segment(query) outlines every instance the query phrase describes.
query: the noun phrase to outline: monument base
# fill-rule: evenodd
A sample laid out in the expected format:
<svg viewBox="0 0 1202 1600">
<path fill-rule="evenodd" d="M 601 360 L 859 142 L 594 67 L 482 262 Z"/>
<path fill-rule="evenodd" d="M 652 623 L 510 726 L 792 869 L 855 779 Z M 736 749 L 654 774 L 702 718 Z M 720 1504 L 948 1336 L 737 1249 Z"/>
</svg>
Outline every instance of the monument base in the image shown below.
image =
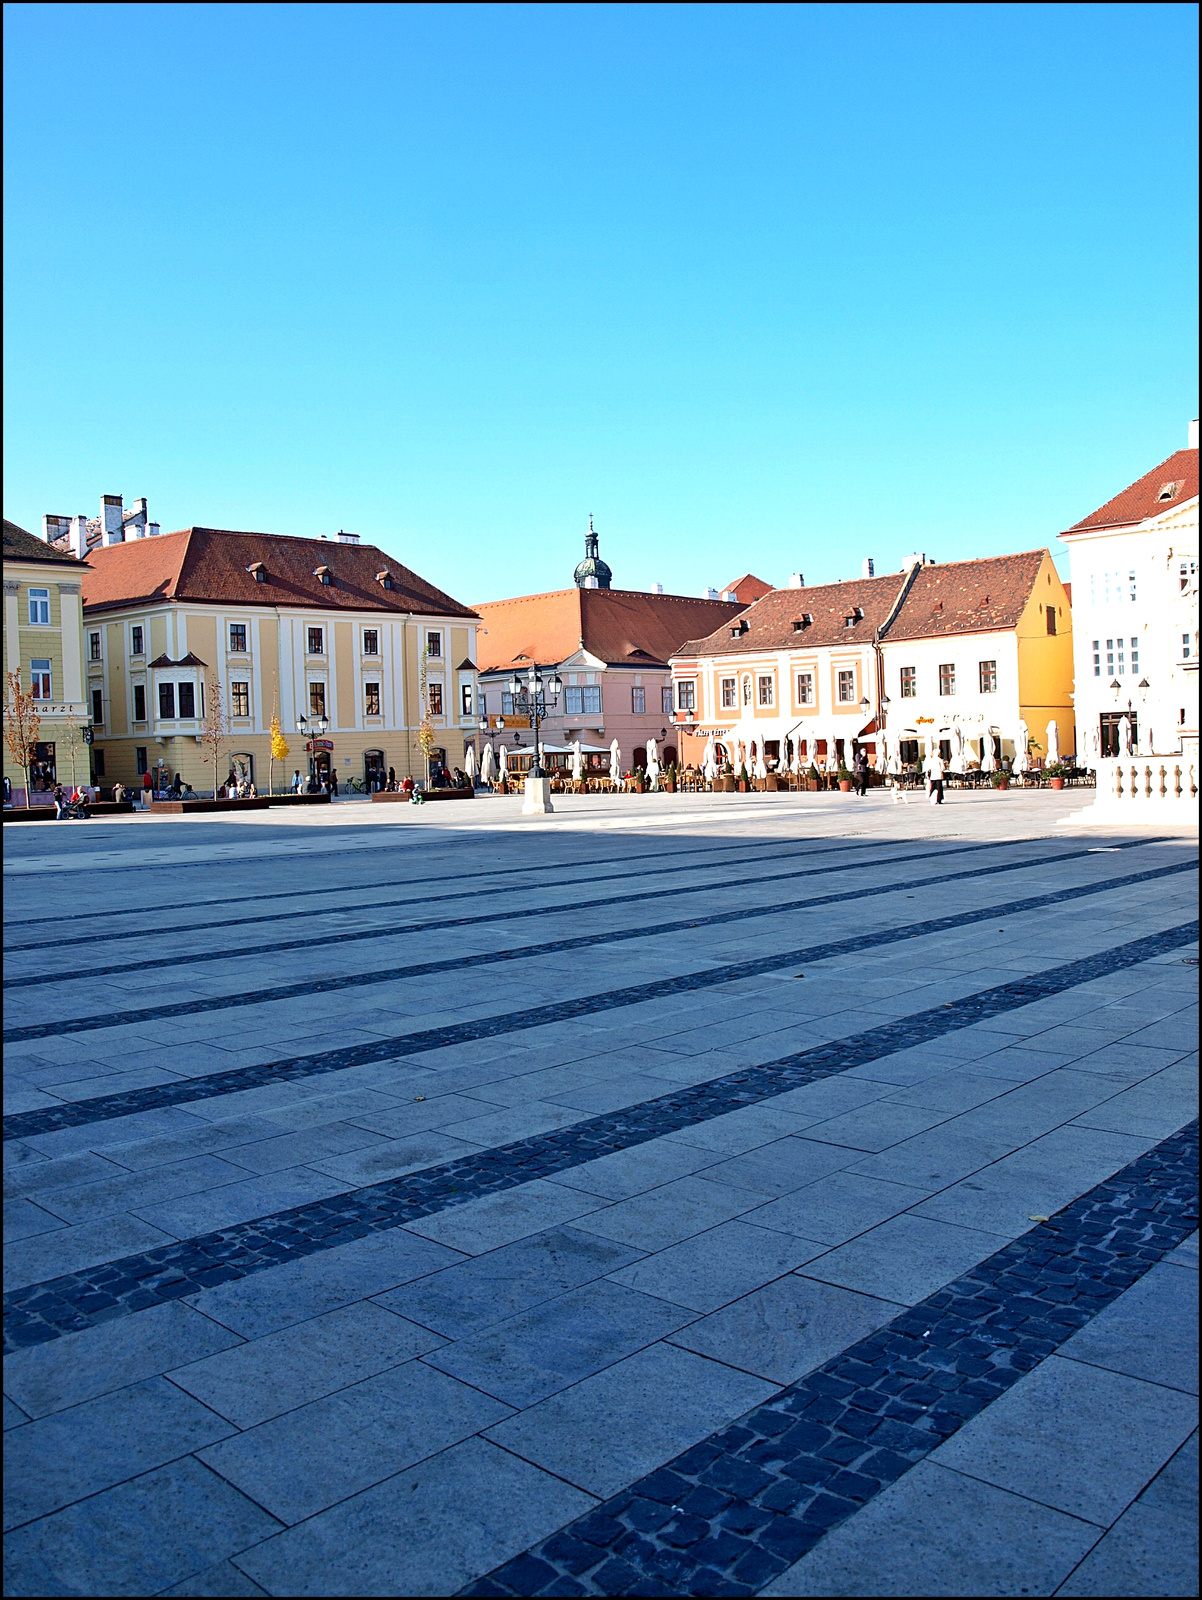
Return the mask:
<svg viewBox="0 0 1202 1600">
<path fill-rule="evenodd" d="M 524 800 L 522 810 L 523 815 L 551 813 L 554 809 L 550 797 L 550 783 L 547 777 L 528 777 L 524 784 Z"/>
</svg>

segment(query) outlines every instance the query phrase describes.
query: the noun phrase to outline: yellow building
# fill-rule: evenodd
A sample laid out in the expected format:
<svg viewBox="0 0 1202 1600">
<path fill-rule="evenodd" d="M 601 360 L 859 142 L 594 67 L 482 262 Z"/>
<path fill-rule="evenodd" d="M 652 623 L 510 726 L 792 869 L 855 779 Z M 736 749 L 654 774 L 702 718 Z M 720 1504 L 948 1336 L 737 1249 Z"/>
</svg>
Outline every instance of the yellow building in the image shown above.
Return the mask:
<svg viewBox="0 0 1202 1600">
<path fill-rule="evenodd" d="M 274 786 L 284 787 L 295 771 L 337 774 L 341 789 L 393 768 L 398 778 L 426 776 L 426 758 L 418 738 L 424 720 L 429 726 L 433 761 L 460 766 L 476 728 L 475 613 L 375 548 L 343 535 L 337 542 L 194 527 L 179 532 L 107 544 L 90 549 L 84 584 L 84 674 L 97 777 L 138 785 L 148 770 L 170 780 L 177 772 L 199 792 L 213 787 L 213 767 L 200 741 L 207 689 L 218 684 L 228 729 L 218 782 L 234 769 L 267 791 L 272 717 L 278 714 L 289 749 L 285 770 L 275 763 Z M 296 723 L 299 716 L 327 718 L 328 728 L 312 750 Z"/>
<path fill-rule="evenodd" d="M 32 770 L 33 798 L 50 792 L 56 781 L 71 782 L 74 755 L 77 781 L 88 778 L 88 757 L 80 736 L 87 720 L 82 671 L 83 644 L 82 581 L 88 570 L 80 560 L 49 545 L 8 520 L 3 521 L 4 645 L 6 673 L 18 673 L 22 689 L 33 694 L 41 724 Z M 15 805 L 25 804 L 25 775 L 4 744 L 4 775 Z"/>
</svg>

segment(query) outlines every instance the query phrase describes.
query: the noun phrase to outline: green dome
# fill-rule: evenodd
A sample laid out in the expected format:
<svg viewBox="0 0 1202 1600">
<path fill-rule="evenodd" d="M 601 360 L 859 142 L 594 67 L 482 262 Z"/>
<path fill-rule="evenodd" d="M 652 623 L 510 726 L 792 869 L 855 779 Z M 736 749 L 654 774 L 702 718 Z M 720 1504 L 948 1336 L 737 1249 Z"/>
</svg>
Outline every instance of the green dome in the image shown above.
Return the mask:
<svg viewBox="0 0 1202 1600">
<path fill-rule="evenodd" d="M 596 587 L 609 590 L 612 579 L 612 569 L 599 557 L 599 539 L 593 528 L 592 517 L 590 514 L 589 530 L 585 540 L 585 557 L 574 569 L 574 583 L 579 587 Z"/>
</svg>

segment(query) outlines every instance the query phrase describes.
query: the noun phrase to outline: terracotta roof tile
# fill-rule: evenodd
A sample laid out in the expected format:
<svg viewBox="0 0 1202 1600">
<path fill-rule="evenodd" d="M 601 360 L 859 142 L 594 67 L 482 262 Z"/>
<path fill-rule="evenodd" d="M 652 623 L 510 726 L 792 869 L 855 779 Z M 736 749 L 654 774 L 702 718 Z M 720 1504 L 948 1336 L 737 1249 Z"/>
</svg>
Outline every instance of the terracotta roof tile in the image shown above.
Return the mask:
<svg viewBox="0 0 1202 1600">
<path fill-rule="evenodd" d="M 739 620 L 747 623 L 747 632 L 732 638 L 730 623 L 703 637 L 684 642 L 674 654 L 689 657 L 722 654 L 750 654 L 783 647 L 805 649 L 821 645 L 858 644 L 873 638 L 877 628 L 886 620 L 906 579 L 903 573 L 807 588 L 772 590 L 743 613 Z M 846 621 L 858 609 L 863 615 L 849 626 Z M 812 621 L 799 629 L 793 625 L 811 616 Z"/>
<path fill-rule="evenodd" d="M 700 627 L 710 628 L 744 610 L 743 604 L 631 591 L 573 588 L 568 590 L 479 604 L 476 608 L 484 626 L 478 634 L 479 671 L 486 672 L 508 669 L 523 662 L 535 661 L 541 665 L 560 664 L 582 648 L 606 664 L 665 666 L 682 641 Z"/>
<path fill-rule="evenodd" d="M 1176 452 L 1091 514 L 1065 531 L 1064 537 L 1091 530 L 1132 525 L 1162 514 L 1199 494 L 1199 453 L 1197 448 L 1187 448 Z M 1161 495 L 1171 488 L 1172 492 L 1162 499 Z"/>
<path fill-rule="evenodd" d="M 175 533 L 99 548 L 88 553 L 91 572 L 84 580 L 84 610 L 93 611 L 170 599 L 252 606 L 265 605 L 331 610 L 365 610 L 474 618 L 474 613 L 372 545 L 351 545 L 266 534 L 193 527 Z M 329 567 L 334 581 L 325 586 L 314 572 L 318 565 Z M 268 576 L 259 583 L 247 568 L 261 562 Z M 375 576 L 386 568 L 392 575 L 392 588 L 386 590 Z"/>
<path fill-rule="evenodd" d="M 751 604 L 772 591 L 772 585 L 751 574 L 747 574 L 725 586 L 723 593 L 734 593 L 743 605 Z"/>
<path fill-rule="evenodd" d="M 3 519 L 3 555 L 4 559 L 72 566 L 84 570 L 84 565 L 74 555 L 61 551 L 8 520 Z"/>
<path fill-rule="evenodd" d="M 920 567 L 896 618 L 888 631 L 889 640 L 914 639 L 1009 629 L 1016 625 L 1028 601 L 1047 552 L 1038 550 L 1006 556 Z"/>
</svg>

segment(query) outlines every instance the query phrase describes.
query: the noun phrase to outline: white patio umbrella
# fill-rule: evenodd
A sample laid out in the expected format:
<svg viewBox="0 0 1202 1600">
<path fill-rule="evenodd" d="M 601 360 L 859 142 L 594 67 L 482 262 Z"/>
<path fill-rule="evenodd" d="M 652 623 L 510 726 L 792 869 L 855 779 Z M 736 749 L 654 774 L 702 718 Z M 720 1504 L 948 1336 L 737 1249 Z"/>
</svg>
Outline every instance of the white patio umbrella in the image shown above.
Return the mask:
<svg viewBox="0 0 1202 1600">
<path fill-rule="evenodd" d="M 838 758 L 835 738 L 829 735 L 826 740 L 828 748 L 825 763 L 825 770 L 829 773 L 836 773 L 838 769 Z"/>
<path fill-rule="evenodd" d="M 465 746 L 464 763 L 464 769 L 467 777 L 474 783 L 476 777 L 477 767 L 476 754 L 474 745 L 469 744 Z"/>
<path fill-rule="evenodd" d="M 707 740 L 703 753 L 702 764 L 703 773 L 707 781 L 712 783 L 717 776 L 718 768 L 715 741 L 711 734 Z"/>
<path fill-rule="evenodd" d="M 993 737 L 987 731 L 982 740 L 982 755 L 980 771 L 984 774 L 991 774 L 995 769 L 995 761 L 993 747 Z"/>
<path fill-rule="evenodd" d="M 1090 727 L 1086 748 L 1087 763 L 1092 770 L 1096 771 L 1101 758 L 1100 753 L 1100 735 L 1098 726 L 1096 724 Z"/>
<path fill-rule="evenodd" d="M 609 754 L 609 772 L 611 779 L 618 779 L 621 775 L 621 750 L 616 737 L 611 743 Z"/>
<path fill-rule="evenodd" d="M 572 775 L 575 782 L 582 782 L 584 766 L 581 742 L 578 738 L 573 742 L 572 753 Z"/>
<path fill-rule="evenodd" d="M 1060 758 L 1058 723 L 1054 720 L 1050 720 L 1047 725 L 1047 763 L 1058 762 Z"/>
<path fill-rule="evenodd" d="M 884 773 L 889 770 L 888 736 L 883 730 L 877 737 L 877 745 L 876 768 L 878 772 Z"/>
<path fill-rule="evenodd" d="M 1015 773 L 1024 774 L 1029 770 L 1029 729 L 1024 719 L 1020 719 L 1015 741 L 1016 751 L 1013 765 Z"/>
<path fill-rule="evenodd" d="M 755 768 L 755 775 L 757 779 L 766 779 L 768 772 L 764 750 L 763 740 L 761 739 L 758 744 Z"/>
<path fill-rule="evenodd" d="M 500 781 L 507 781 L 508 777 L 508 755 L 506 745 L 502 743 L 499 747 L 498 754 L 498 776 Z"/>
<path fill-rule="evenodd" d="M 647 775 L 651 782 L 653 789 L 658 787 L 658 779 L 660 768 L 656 739 L 652 738 L 646 742 L 647 768 Z"/>
<path fill-rule="evenodd" d="M 965 761 L 966 741 L 963 728 L 959 721 L 953 721 L 951 728 L 952 757 L 950 765 L 950 772 L 963 775 L 965 768 Z"/>
<path fill-rule="evenodd" d="M 482 782 L 486 784 L 492 781 L 495 769 L 493 748 L 491 744 L 485 743 L 482 753 L 480 773 Z"/>
<path fill-rule="evenodd" d="M 1124 756 L 1129 757 L 1133 754 L 1133 731 L 1130 716 L 1124 715 L 1121 720 L 1120 726 L 1121 734 L 1121 748 Z"/>
</svg>

